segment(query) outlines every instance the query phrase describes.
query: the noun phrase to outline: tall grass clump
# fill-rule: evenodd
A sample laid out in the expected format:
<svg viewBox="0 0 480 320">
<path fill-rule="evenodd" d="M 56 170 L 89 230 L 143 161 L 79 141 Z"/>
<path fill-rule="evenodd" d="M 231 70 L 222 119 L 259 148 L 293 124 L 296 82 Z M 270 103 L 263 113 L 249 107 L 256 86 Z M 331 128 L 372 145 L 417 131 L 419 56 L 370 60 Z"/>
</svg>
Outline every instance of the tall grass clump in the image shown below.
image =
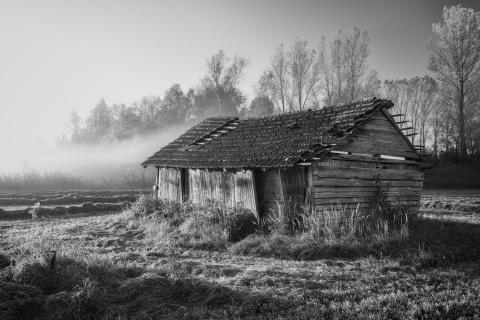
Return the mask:
<svg viewBox="0 0 480 320">
<path fill-rule="evenodd" d="M 372 202 L 370 208 L 362 210 L 359 206 L 333 205 L 329 208 L 311 212 L 301 207 L 297 207 L 296 211 L 282 221 L 270 211 L 261 220 L 261 232 L 249 237 L 231 246 L 230 251 L 235 254 L 257 254 L 284 258 L 305 259 L 312 259 L 341 256 L 345 258 L 359 256 L 365 254 L 374 254 L 388 243 L 401 241 L 408 238 L 408 216 L 406 210 L 391 207 L 388 203 L 386 192 L 379 189 Z"/>
<path fill-rule="evenodd" d="M 329 208 L 309 214 L 302 214 L 302 221 L 300 233 L 304 236 L 308 236 L 314 239 L 326 239 L 331 241 L 348 240 L 356 240 L 373 237 L 380 238 L 387 238 L 393 236 L 408 236 L 408 216 L 403 210 L 381 207 L 363 211 L 357 206 L 352 208 L 345 205 L 336 205 Z"/>
<path fill-rule="evenodd" d="M 188 200 L 182 203 L 162 200 L 151 196 L 143 195 L 134 203 L 126 214 L 130 218 L 139 222 L 145 230 L 148 240 L 181 246 L 209 249 L 218 249 L 225 248 L 229 241 L 238 241 L 257 230 L 257 218 L 252 212 L 240 206 L 230 208 L 219 202 L 207 199 L 203 204 L 194 204 Z"/>
</svg>

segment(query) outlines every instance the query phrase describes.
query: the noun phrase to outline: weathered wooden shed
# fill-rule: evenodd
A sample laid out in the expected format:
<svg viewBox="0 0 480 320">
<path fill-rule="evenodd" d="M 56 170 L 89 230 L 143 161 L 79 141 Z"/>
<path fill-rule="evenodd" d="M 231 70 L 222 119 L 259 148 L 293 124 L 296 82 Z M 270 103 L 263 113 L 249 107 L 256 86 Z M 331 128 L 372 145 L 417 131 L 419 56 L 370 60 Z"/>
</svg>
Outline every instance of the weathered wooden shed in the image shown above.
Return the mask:
<svg viewBox="0 0 480 320">
<path fill-rule="evenodd" d="M 424 176 L 419 169 L 420 158 L 415 148 L 404 134 L 388 111 L 394 105 L 391 101 L 375 98 L 371 98 L 312 111 L 305 111 L 240 120 L 234 117 L 209 118 L 201 122 L 147 159 L 142 165 L 157 167 L 157 176 L 155 189 L 160 198 L 181 202 L 187 199 L 199 204 L 208 199 L 214 199 L 232 207 L 238 203 L 261 215 L 268 210 L 276 212 L 280 217 L 284 217 L 300 207 L 311 212 L 317 212 L 338 204 L 363 208 L 369 207 L 380 187 L 388 194 L 387 199 L 392 206 L 400 206 L 415 210 L 418 206 Z"/>
</svg>

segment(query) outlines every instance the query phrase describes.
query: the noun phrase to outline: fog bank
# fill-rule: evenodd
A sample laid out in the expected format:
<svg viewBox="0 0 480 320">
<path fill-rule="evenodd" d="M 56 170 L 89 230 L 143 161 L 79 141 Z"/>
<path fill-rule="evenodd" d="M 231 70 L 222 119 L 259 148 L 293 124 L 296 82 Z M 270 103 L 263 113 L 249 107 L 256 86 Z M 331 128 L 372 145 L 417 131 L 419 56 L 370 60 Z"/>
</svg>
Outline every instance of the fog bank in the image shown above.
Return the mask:
<svg viewBox="0 0 480 320">
<path fill-rule="evenodd" d="M 104 143 L 97 145 L 63 145 L 33 144 L 14 145 L 2 142 L 0 146 L 0 174 L 10 174 L 35 170 L 40 172 L 51 171 L 56 171 L 85 178 L 96 177 L 103 174 L 110 176 L 113 170 L 121 172 L 123 168 L 142 172 L 143 168 L 140 165 L 145 159 L 183 133 L 192 124 L 185 124 L 177 126 L 166 128 L 147 136 L 137 136 L 127 141 L 108 143 Z"/>
</svg>

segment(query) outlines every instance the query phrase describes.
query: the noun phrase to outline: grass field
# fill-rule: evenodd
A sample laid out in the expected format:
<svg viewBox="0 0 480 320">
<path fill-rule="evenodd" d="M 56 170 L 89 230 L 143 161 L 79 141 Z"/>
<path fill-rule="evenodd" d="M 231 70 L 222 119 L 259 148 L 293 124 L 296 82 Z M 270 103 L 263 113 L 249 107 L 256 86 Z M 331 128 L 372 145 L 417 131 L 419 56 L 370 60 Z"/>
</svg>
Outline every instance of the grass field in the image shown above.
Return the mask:
<svg viewBox="0 0 480 320">
<path fill-rule="evenodd" d="M 157 236 L 164 234 L 161 223 L 147 229 L 143 223 L 132 219 L 128 213 L 103 211 L 99 216 L 95 212 L 53 216 L 34 221 L 25 216 L 22 220 L 0 219 L 0 319 L 153 319 L 157 318 L 174 319 L 455 319 L 480 319 L 480 227 L 479 222 L 480 195 L 427 192 L 421 200 L 421 218 L 410 222 L 408 235 L 400 239 L 379 240 L 375 242 L 323 243 L 321 249 L 308 247 L 315 255 L 297 255 L 300 240 L 278 235 L 267 238 L 252 236 L 235 244 L 227 243 L 214 249 L 202 250 L 195 246 L 176 245 Z M 50 268 L 52 254 L 49 250 L 56 250 L 56 265 Z"/>
</svg>

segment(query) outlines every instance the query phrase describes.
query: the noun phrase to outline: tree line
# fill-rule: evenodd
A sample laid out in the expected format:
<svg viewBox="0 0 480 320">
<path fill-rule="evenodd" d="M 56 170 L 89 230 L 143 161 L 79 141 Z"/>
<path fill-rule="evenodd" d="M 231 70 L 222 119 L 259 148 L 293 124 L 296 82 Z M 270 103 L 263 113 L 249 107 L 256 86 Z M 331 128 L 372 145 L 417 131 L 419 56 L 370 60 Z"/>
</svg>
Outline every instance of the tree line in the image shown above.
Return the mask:
<svg viewBox="0 0 480 320">
<path fill-rule="evenodd" d="M 172 85 L 162 96 L 145 97 L 130 105 L 118 104 L 108 105 L 102 98 L 84 121 L 73 110 L 71 118 L 72 133 L 67 142 L 75 144 L 91 144 L 108 141 L 120 141 L 139 135 L 146 135 L 161 128 L 214 116 L 232 115 L 241 117 L 258 116 L 309 109 L 316 109 L 365 97 L 376 96 L 392 100 L 396 104 L 392 112 L 408 119 L 413 132 L 409 137 L 414 144 L 430 149 L 435 156 L 456 156 L 461 158 L 480 155 L 480 13 L 460 6 L 444 7 L 442 21 L 432 25 L 433 37 L 428 44 L 430 54 L 428 65 L 431 74 L 409 78 L 380 80 L 376 71 L 369 66 L 370 39 L 367 31 L 356 28 L 350 31 L 340 30 L 329 39 L 323 36 L 317 45 L 311 45 L 308 41 L 297 39 L 289 45 L 280 44 L 275 49 L 267 66 L 254 87 L 255 97 L 249 102 L 239 86 L 249 62 L 247 58 L 239 55 L 229 56 L 221 49 L 206 60 L 206 73 L 198 85 L 185 91 L 177 84 Z"/>
</svg>

